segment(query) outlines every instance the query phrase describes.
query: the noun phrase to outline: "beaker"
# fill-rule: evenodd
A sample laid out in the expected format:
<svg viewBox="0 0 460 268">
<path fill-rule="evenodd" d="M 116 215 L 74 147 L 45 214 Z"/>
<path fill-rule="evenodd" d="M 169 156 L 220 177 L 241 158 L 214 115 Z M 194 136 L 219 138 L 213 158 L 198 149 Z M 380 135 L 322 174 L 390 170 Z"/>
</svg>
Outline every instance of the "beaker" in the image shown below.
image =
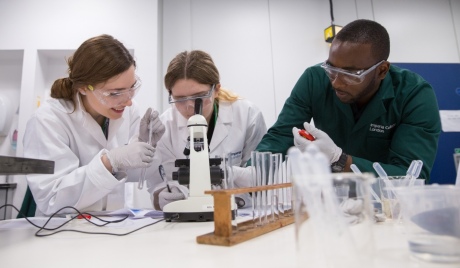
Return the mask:
<svg viewBox="0 0 460 268">
<path fill-rule="evenodd" d="M 309 174 L 295 173 L 293 177 L 295 200 L 295 210 L 297 253 L 299 266 L 304 267 L 314 263 L 316 267 L 371 267 L 374 251 L 373 228 L 374 221 L 373 216 L 373 206 L 370 200 L 370 185 L 375 179 L 373 175 L 369 173 L 360 174 L 346 173 L 320 174 Z"/>
<path fill-rule="evenodd" d="M 378 181 L 380 188 L 381 197 L 382 205 L 382 211 L 387 218 L 395 220 L 398 220 L 400 212 L 400 207 L 398 199 L 395 193 L 395 189 L 399 187 L 413 187 L 409 186 L 403 184 L 405 176 L 388 176 L 388 180 L 385 180 L 379 177 Z M 425 184 L 425 179 L 416 179 L 413 186 L 420 186 Z"/>
<path fill-rule="evenodd" d="M 396 188 L 396 193 L 400 202 L 404 228 L 406 232 L 410 251 L 413 256 L 424 261 L 437 262 L 460 262 L 460 187 L 456 187 L 452 185 L 422 185 L 424 186 L 402 187 Z"/>
</svg>

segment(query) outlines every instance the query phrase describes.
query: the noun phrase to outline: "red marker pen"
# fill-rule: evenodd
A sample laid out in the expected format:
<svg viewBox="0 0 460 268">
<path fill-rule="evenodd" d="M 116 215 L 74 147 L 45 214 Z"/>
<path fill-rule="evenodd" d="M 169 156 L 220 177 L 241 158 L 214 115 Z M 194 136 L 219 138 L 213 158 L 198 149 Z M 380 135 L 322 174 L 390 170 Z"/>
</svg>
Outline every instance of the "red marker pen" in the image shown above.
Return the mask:
<svg viewBox="0 0 460 268">
<path fill-rule="evenodd" d="M 90 218 L 91 220 L 91 215 L 87 214 L 79 214 L 77 217 L 77 219 L 81 219 L 85 218 L 89 220 Z"/>
<path fill-rule="evenodd" d="M 306 130 L 302 129 L 300 129 L 299 132 L 300 135 L 305 138 L 311 141 L 314 141 L 315 139 L 312 135 L 306 132 Z"/>
</svg>

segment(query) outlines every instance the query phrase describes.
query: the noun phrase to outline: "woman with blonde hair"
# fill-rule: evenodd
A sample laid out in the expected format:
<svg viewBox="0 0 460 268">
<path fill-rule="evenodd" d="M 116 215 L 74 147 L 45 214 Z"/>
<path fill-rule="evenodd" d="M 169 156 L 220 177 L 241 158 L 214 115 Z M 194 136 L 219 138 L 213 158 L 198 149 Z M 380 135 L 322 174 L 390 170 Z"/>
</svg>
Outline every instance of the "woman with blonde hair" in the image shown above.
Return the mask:
<svg viewBox="0 0 460 268">
<path fill-rule="evenodd" d="M 262 112 L 250 102 L 225 89 L 221 86 L 219 72 L 210 55 L 204 51 L 194 50 L 181 52 L 170 62 L 164 80 L 166 88 L 169 94 L 169 102 L 172 106 L 159 117 L 166 126 L 166 133 L 159 142 L 157 149 L 161 156 L 167 179 L 171 180 L 172 172 L 178 170 L 174 165 L 176 159 L 185 159 L 184 149 L 188 144 L 189 131 L 187 124 L 188 119 L 195 114 L 195 99 L 202 98 L 202 113 L 208 124 L 207 136 L 210 157 L 221 157 L 224 153 L 228 155 L 234 166 L 244 167 L 249 159 L 251 154 L 267 130 Z M 155 178 L 156 182 L 150 190 L 154 192 L 154 207 L 160 209 L 170 202 L 185 198 L 187 193 L 182 186 L 175 183 L 170 185 L 170 192 L 162 182 L 161 178 Z M 235 181 L 235 187 L 242 187 L 249 186 L 249 181 Z"/>
</svg>

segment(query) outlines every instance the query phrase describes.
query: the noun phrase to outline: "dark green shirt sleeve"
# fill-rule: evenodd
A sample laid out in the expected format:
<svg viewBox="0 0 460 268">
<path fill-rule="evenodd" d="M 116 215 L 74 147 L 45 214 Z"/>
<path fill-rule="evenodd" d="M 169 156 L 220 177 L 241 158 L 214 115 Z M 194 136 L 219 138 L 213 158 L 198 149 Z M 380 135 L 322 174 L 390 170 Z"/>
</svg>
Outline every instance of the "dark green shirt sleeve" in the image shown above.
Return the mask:
<svg viewBox="0 0 460 268">
<path fill-rule="evenodd" d="M 302 130 L 304 122 L 310 122 L 312 117 L 312 111 L 309 102 L 312 98 L 310 91 L 312 87 L 315 87 L 315 81 L 318 81 L 317 74 L 309 67 L 302 75 L 294 87 L 284 105 L 275 123 L 267 132 L 257 147 L 256 151 L 269 151 L 273 153 L 281 153 L 285 155 L 290 147 L 294 146 L 293 141 L 292 128 L 296 127 Z M 320 85 L 316 85 L 318 88 Z"/>
</svg>

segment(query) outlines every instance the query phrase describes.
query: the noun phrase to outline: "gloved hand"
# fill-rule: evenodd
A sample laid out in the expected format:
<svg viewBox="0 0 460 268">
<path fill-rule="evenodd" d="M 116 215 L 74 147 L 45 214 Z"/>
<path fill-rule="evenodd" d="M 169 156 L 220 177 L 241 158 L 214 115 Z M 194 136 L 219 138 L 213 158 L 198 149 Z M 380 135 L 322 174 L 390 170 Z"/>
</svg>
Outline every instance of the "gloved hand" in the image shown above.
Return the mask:
<svg viewBox="0 0 460 268">
<path fill-rule="evenodd" d="M 299 134 L 299 130 L 297 127 L 293 127 L 292 131 L 294 138 L 294 144 L 301 152 L 305 152 L 308 145 L 309 145 L 313 142 L 303 137 Z"/>
<path fill-rule="evenodd" d="M 235 188 L 243 188 L 248 187 L 255 186 L 255 184 L 252 180 L 252 167 L 250 166 L 246 167 L 232 166 L 232 171 L 234 172 L 230 175 L 232 175 L 233 183 Z"/>
<path fill-rule="evenodd" d="M 250 194 L 248 193 L 245 193 L 241 194 L 236 194 L 235 197 L 235 201 L 237 205 L 237 208 L 246 208 L 251 206 L 252 204 L 252 199 Z"/>
<path fill-rule="evenodd" d="M 106 155 L 110 162 L 113 171 L 116 172 L 121 169 L 140 168 L 145 168 L 151 165 L 152 163 L 155 152 L 155 148 L 148 144 L 143 142 L 133 142 L 133 143 L 116 148 L 109 151 Z"/>
<path fill-rule="evenodd" d="M 255 182 L 252 181 L 252 167 L 250 166 L 246 167 L 232 166 L 233 176 L 232 176 L 235 189 L 236 188 L 242 188 L 255 186 Z M 251 196 L 247 193 L 242 193 L 244 194 L 239 194 L 235 195 L 235 201 L 237 205 L 238 208 L 250 207 L 252 203 L 252 201 Z"/>
<path fill-rule="evenodd" d="M 307 146 L 313 143 L 317 146 L 322 153 L 324 153 L 329 160 L 331 164 L 339 160 L 342 153 L 342 149 L 336 146 L 330 137 L 324 132 L 314 127 L 307 122 L 305 122 L 304 127 L 307 132 L 315 137 L 315 141 L 311 141 L 303 137 L 298 133 L 298 129 L 295 127 L 293 128 L 294 142 L 295 146 L 300 149 L 303 153 Z"/>
<path fill-rule="evenodd" d="M 156 210 L 163 210 L 163 207 L 168 204 L 175 201 L 182 200 L 186 199 L 189 195 L 189 191 L 187 187 L 179 184 L 177 181 L 168 181 L 170 191 L 172 192 L 169 192 L 166 182 L 162 182 L 154 189 L 153 194 L 153 205 Z"/>
<path fill-rule="evenodd" d="M 344 217 L 346 223 L 349 224 L 357 224 L 363 221 L 364 219 L 364 205 L 362 200 L 360 199 L 354 199 L 351 198 L 344 200 L 339 206 L 341 210 Z"/>
<path fill-rule="evenodd" d="M 148 143 L 155 147 L 157 143 L 165 132 L 165 127 L 159 118 L 159 115 L 158 111 L 152 111 L 152 108 L 148 108 L 145 114 L 142 118 L 140 122 L 139 137 L 139 141 L 143 142 Z M 152 136 L 149 142 L 149 128 L 150 124 L 152 127 Z"/>
</svg>

